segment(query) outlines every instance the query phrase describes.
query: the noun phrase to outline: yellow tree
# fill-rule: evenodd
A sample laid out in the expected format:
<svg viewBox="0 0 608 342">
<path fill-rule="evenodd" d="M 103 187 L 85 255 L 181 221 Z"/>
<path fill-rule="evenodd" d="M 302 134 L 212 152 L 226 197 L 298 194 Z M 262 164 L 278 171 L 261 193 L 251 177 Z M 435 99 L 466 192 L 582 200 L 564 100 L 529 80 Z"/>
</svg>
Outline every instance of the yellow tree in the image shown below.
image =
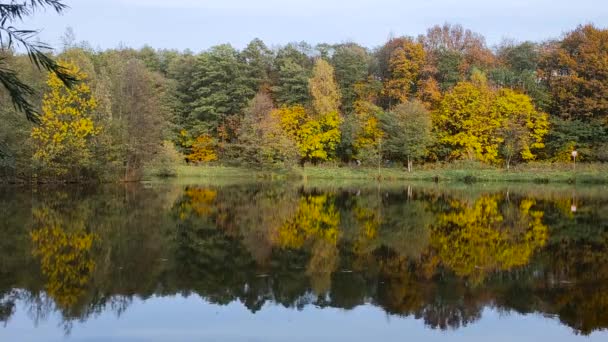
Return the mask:
<svg viewBox="0 0 608 342">
<path fill-rule="evenodd" d="M 373 79 L 369 79 L 365 82 L 360 82 L 355 85 L 355 90 L 357 98 L 353 105 L 355 122 L 354 139 L 353 145 L 356 150 L 356 157 L 365 161 L 375 159 L 380 155 L 379 147 L 383 134 L 379 124 L 379 117 L 383 110 L 374 104 L 378 97 L 381 91 L 381 84 L 376 84 Z"/>
<path fill-rule="evenodd" d="M 505 160 L 508 169 L 513 158 L 517 158 L 526 161 L 535 159 L 535 155 L 532 150 L 544 148 L 543 138 L 549 132 L 549 125 L 547 115 L 536 110 L 530 97 L 524 94 L 517 93 L 510 89 L 501 89 L 493 105 L 493 110 L 502 120 L 500 131 L 500 135 L 502 139 L 501 149 L 501 153 Z"/>
<path fill-rule="evenodd" d="M 309 82 L 309 90 L 312 97 L 313 107 L 316 115 L 324 115 L 333 112 L 338 112 L 341 99 L 340 91 L 334 76 L 334 68 L 329 63 L 322 59 L 317 59 L 313 71 L 313 75 Z"/>
<path fill-rule="evenodd" d="M 188 161 L 195 162 L 195 163 L 202 162 L 208 162 L 217 160 L 217 155 L 215 151 L 215 142 L 213 138 L 208 134 L 202 134 L 196 138 L 191 147 L 191 153 L 186 157 Z"/>
<path fill-rule="evenodd" d="M 315 119 L 310 117 L 302 106 L 297 105 L 290 107 L 286 107 L 273 111 L 272 115 L 278 117 L 283 130 L 296 144 L 302 161 L 310 161 L 314 162 L 330 160 L 334 157 L 335 151 L 341 139 L 340 126 L 342 120 L 338 112 L 330 112 L 322 115 Z"/>
<path fill-rule="evenodd" d="M 61 66 L 71 75 L 81 81 L 69 88 L 53 73 L 49 73 L 47 83 L 49 90 L 44 96 L 42 107 L 43 114 L 40 125 L 33 128 L 31 134 L 35 145 L 34 160 L 44 172 L 56 177 L 79 177 L 81 171 L 91 166 L 93 157 L 91 150 L 92 140 L 102 130 L 94 122 L 91 116 L 97 105 L 96 100 L 92 97 L 90 88 L 86 82 L 88 76 L 73 64 L 62 61 Z"/>
<path fill-rule="evenodd" d="M 498 151 L 501 138 L 495 133 L 501 125 L 501 119 L 493 109 L 494 94 L 489 87 L 483 75 L 477 73 L 471 82 L 460 82 L 448 93 L 443 98 L 434 116 L 434 128 L 437 133 L 438 142 L 449 150 L 448 157 L 458 159 L 476 159 L 487 162 L 496 162 L 498 158 Z"/>
<path fill-rule="evenodd" d="M 384 95 L 388 96 L 391 100 L 395 100 L 401 103 L 409 100 L 412 91 L 418 82 L 420 74 L 425 62 L 425 53 L 422 44 L 416 42 L 409 38 L 399 40 L 399 44 L 391 52 L 388 65 L 389 78 L 385 82 Z"/>
</svg>

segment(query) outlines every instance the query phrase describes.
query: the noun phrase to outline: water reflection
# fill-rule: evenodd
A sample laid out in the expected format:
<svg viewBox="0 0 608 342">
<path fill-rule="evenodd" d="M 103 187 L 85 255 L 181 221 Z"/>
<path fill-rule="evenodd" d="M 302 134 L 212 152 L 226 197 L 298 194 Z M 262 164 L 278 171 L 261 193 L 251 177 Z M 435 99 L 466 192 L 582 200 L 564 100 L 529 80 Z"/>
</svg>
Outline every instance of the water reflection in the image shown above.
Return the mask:
<svg viewBox="0 0 608 342">
<path fill-rule="evenodd" d="M 268 302 L 295 309 L 307 307 L 352 309 L 361 305 L 373 305 L 391 315 L 414 316 L 433 329 L 455 329 L 478 321 L 487 307 L 503 313 L 538 313 L 555 318 L 578 334 L 586 334 L 608 327 L 608 197 L 602 189 L 579 190 L 574 196 L 571 189 L 494 189 L 419 187 L 336 187 L 281 184 L 236 185 L 216 186 L 176 186 L 166 185 L 119 187 L 46 189 L 34 192 L 8 189 L 0 194 L 0 318 L 9 330 L 17 306 L 25 306 L 33 322 L 44 320 L 52 314 L 59 314 L 68 333 L 73 321 L 83 321 L 105 312 L 123 313 L 134 299 L 194 293 L 219 306 L 241 301 L 251 312 L 260 312 Z M 571 208 L 576 198 L 576 212 Z"/>
</svg>

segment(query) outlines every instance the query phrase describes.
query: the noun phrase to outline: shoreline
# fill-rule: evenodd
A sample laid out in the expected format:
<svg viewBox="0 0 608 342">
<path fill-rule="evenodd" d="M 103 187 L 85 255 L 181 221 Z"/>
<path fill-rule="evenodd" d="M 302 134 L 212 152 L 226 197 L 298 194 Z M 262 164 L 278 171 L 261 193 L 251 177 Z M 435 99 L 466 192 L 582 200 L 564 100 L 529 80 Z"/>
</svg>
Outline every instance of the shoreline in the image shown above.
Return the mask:
<svg viewBox="0 0 608 342">
<path fill-rule="evenodd" d="M 496 182 L 513 183 L 528 183 L 545 184 L 549 183 L 566 184 L 608 184 L 608 164 L 601 164 L 579 164 L 575 172 L 568 164 L 556 164 L 526 165 L 509 170 L 487 167 L 471 167 L 456 165 L 431 165 L 423 166 L 410 172 L 401 167 L 392 167 L 376 168 L 345 166 L 309 166 L 286 169 L 255 168 L 242 166 L 201 165 L 179 165 L 175 167 L 175 178 L 241 178 L 275 180 L 306 180 L 310 179 L 327 180 L 402 181 L 481 183 L 492 183 Z M 155 178 L 153 168 L 148 173 L 147 178 L 151 177 Z"/>
</svg>

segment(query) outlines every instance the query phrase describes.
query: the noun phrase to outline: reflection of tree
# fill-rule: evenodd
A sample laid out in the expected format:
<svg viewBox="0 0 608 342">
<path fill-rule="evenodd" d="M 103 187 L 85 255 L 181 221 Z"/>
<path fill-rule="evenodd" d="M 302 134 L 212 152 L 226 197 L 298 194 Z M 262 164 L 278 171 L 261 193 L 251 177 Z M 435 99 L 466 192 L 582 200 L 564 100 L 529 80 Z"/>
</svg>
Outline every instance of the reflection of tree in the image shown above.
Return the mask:
<svg viewBox="0 0 608 342">
<path fill-rule="evenodd" d="M 336 269 L 338 265 L 339 252 L 335 245 L 323 239 L 319 239 L 312 244 L 311 257 L 306 270 L 306 274 L 310 277 L 312 287 L 315 293 L 322 294 L 327 293 L 331 286 L 331 278 L 332 274 Z"/>
<path fill-rule="evenodd" d="M 467 277 L 479 284 L 489 272 L 508 270 L 528 264 L 534 252 L 540 249 L 545 243 L 547 239 L 547 226 L 542 223 L 543 212 L 531 209 L 533 201 L 523 200 L 515 217 L 505 217 L 499 209 L 498 195 L 480 197 L 472 206 L 456 200 L 452 200 L 449 212 L 439 214 L 438 223 L 432 230 L 432 243 L 444 265 L 453 270 L 457 275 Z"/>
<path fill-rule="evenodd" d="M 188 187 L 184 193 L 186 200 L 180 202 L 180 212 L 179 214 L 181 219 L 185 218 L 192 212 L 200 216 L 208 216 L 213 212 L 214 208 L 213 203 L 217 195 L 216 191 L 208 188 L 194 187 Z"/>
<path fill-rule="evenodd" d="M 33 255 L 39 258 L 42 272 L 47 279 L 46 289 L 48 294 L 53 298 L 58 306 L 69 309 L 85 294 L 86 288 L 90 280 L 96 264 L 92 256 L 91 250 L 96 239 L 95 235 L 86 230 L 86 219 L 82 217 L 71 217 L 69 221 L 65 220 L 50 208 L 42 206 L 33 210 L 33 214 L 35 227 L 30 234 L 33 246 Z"/>
<path fill-rule="evenodd" d="M 463 197 L 458 191 L 446 193 L 391 191 L 309 191 L 283 185 L 257 184 L 253 186 L 195 187 L 179 188 L 180 198 L 172 205 L 163 200 L 166 189 L 112 188 L 48 198 L 49 193 L 35 195 L 33 212 L 29 196 L 18 199 L 24 210 L 10 210 L 4 214 L 10 221 L 0 222 L 0 231 L 17 245 L 0 240 L 0 318 L 7 319 L 17 303 L 22 303 L 32 319 L 44 319 L 57 309 L 66 321 L 88 318 L 104 311 L 124 312 L 134 296 L 147 297 L 196 293 L 211 302 L 222 305 L 239 300 L 254 313 L 269 302 L 291 308 L 302 308 L 308 305 L 349 309 L 369 302 L 390 314 L 416 317 L 433 329 L 459 328 L 479 319 L 484 307 L 491 306 L 503 312 L 535 312 L 555 316 L 578 332 L 587 333 L 607 326 L 608 239 L 606 201 L 592 202 L 581 196 L 577 213 L 566 212 L 555 198 L 530 200 L 535 196 L 512 193 L 507 197 L 499 193 Z M 11 226 L 31 226 L 31 234 Z"/>
<path fill-rule="evenodd" d="M 310 195 L 304 194 L 301 198 L 297 209 L 292 218 L 287 220 L 277 231 L 275 239 L 279 247 L 295 249 L 302 248 L 306 242 L 312 243 L 311 252 L 311 257 L 307 265 L 306 274 L 310 277 L 313 290 L 318 294 L 326 293 L 331 286 L 331 276 L 338 265 L 338 252 L 337 245 L 339 234 L 340 215 L 335 206 L 332 199 L 326 194 L 318 195 Z"/>
<path fill-rule="evenodd" d="M 311 239 L 322 239 L 333 245 L 337 243 L 339 233 L 338 226 L 340 222 L 340 216 L 335 206 L 326 193 L 321 195 L 303 195 L 301 199 L 295 215 L 281 226 L 278 230 L 276 240 L 278 245 L 285 248 L 301 248 L 305 243 Z"/>
</svg>

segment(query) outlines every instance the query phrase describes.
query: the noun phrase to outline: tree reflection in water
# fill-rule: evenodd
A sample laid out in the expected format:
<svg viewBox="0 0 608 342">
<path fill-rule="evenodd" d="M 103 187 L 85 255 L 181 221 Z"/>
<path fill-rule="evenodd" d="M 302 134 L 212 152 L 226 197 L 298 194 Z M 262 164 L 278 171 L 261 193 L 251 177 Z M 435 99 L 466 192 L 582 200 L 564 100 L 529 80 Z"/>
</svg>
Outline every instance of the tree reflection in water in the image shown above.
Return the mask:
<svg viewBox="0 0 608 342">
<path fill-rule="evenodd" d="M 196 294 L 219 306 L 239 300 L 254 313 L 262 309 L 269 302 L 296 309 L 311 305 L 349 309 L 366 304 L 379 306 L 392 315 L 416 316 L 432 328 L 454 329 L 477 321 L 486 306 L 508 312 L 551 314 L 580 334 L 608 328 L 608 196 L 593 192 L 577 194 L 577 213 L 570 211 L 571 192 L 554 191 L 449 189 L 425 188 L 316 188 L 279 184 L 238 185 L 208 186 L 103 187 L 94 189 L 67 188 L 20 194 L 9 191 L 0 193 L 0 232 L 4 237 L 0 243 L 0 320 L 8 322 L 19 301 L 30 307 L 31 319 L 44 319 L 50 312 L 59 311 L 68 326 L 72 320 L 84 320 L 105 311 L 125 312 L 134 297 Z"/>
</svg>

